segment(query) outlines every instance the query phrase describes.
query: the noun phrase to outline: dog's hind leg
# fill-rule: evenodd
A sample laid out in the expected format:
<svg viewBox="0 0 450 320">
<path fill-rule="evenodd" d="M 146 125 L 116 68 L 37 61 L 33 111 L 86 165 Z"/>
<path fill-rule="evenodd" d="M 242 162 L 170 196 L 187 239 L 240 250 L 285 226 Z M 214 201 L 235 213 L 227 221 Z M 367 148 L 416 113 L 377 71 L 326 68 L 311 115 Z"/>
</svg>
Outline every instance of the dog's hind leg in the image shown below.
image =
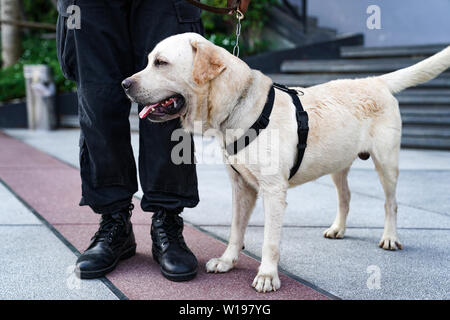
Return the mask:
<svg viewBox="0 0 450 320">
<path fill-rule="evenodd" d="M 333 223 L 328 229 L 323 232 L 324 237 L 334 239 L 339 238 L 343 238 L 345 233 L 347 216 L 349 211 L 350 193 L 347 177 L 350 168 L 347 168 L 331 175 L 333 181 L 336 187 L 337 193 L 338 203 L 338 207 L 337 214 Z"/>
<path fill-rule="evenodd" d="M 286 191 L 287 187 L 279 186 L 280 187 L 271 186 L 264 189 L 262 189 L 262 198 L 263 196 L 265 223 L 264 228 L 264 238 L 262 252 L 262 257 L 258 272 L 253 282 L 252 286 L 259 292 L 264 292 L 275 291 L 280 288 L 281 284 L 278 274 L 278 264 L 280 257 L 280 245 L 282 224 L 282 220 L 286 204 Z"/>
<path fill-rule="evenodd" d="M 402 249 L 402 245 L 399 240 L 397 233 L 397 212 L 396 189 L 399 171 L 398 167 L 398 163 L 400 144 L 400 138 L 398 138 L 394 145 L 390 148 L 385 148 L 390 144 L 386 143 L 383 147 L 384 151 L 377 150 L 371 154 L 383 188 L 386 197 L 385 204 L 385 221 L 384 232 L 381 240 L 379 243 L 379 247 L 387 250 L 393 250 Z"/>
<path fill-rule="evenodd" d="M 233 191 L 232 195 L 233 199 L 233 214 L 230 235 L 228 245 L 226 249 L 220 258 L 214 258 L 208 261 L 206 265 L 207 272 L 226 272 L 232 269 L 237 262 L 239 254 L 243 247 L 245 231 L 247 227 L 249 219 L 253 210 L 257 197 L 257 191 L 251 186 L 238 174 L 233 170 L 229 168 L 229 172 L 232 183 L 232 187 Z"/>
</svg>

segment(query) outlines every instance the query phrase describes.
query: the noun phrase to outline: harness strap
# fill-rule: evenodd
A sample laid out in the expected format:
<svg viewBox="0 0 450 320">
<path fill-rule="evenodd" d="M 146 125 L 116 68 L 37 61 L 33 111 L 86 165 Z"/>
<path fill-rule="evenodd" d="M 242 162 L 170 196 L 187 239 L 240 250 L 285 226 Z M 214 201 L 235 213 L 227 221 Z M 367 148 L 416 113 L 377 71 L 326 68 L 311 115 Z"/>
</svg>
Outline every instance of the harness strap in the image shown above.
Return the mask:
<svg viewBox="0 0 450 320">
<path fill-rule="evenodd" d="M 260 131 L 264 129 L 268 126 L 274 102 L 275 92 L 274 88 L 278 89 L 287 93 L 291 96 L 296 109 L 297 130 L 298 140 L 296 161 L 290 171 L 289 180 L 293 177 L 298 170 L 302 161 L 305 152 L 309 128 L 308 125 L 308 115 L 306 111 L 305 112 L 298 96 L 298 92 L 283 85 L 274 82 L 269 91 L 266 103 L 261 114 L 257 120 L 246 132 L 243 136 L 226 146 L 226 150 L 229 155 L 234 155 L 249 145 L 259 135 Z M 231 165 L 232 169 L 239 174 L 235 167 Z"/>
<path fill-rule="evenodd" d="M 245 148 L 259 135 L 261 130 L 265 129 L 268 125 L 270 120 L 270 116 L 273 108 L 275 93 L 273 85 L 269 91 L 267 99 L 261 114 L 254 124 L 238 139 L 231 143 L 226 146 L 226 150 L 229 155 L 234 155 L 241 150 Z"/>
<path fill-rule="evenodd" d="M 290 171 L 289 180 L 293 177 L 298 170 L 302 161 L 305 151 L 307 144 L 307 139 L 309 130 L 308 121 L 308 115 L 306 111 L 305 112 L 298 96 L 298 92 L 285 86 L 280 84 L 274 83 L 273 85 L 274 87 L 287 93 L 290 95 L 296 108 L 297 129 L 298 139 L 299 139 L 297 147 L 297 156 L 296 161 Z"/>
</svg>

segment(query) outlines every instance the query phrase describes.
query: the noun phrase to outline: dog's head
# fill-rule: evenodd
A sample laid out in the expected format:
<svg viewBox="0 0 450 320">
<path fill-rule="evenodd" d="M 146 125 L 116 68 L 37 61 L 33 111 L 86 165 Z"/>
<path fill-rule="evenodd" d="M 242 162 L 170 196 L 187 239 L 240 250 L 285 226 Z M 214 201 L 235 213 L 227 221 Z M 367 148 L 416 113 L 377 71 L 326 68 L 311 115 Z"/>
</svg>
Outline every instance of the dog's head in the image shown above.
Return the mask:
<svg viewBox="0 0 450 320">
<path fill-rule="evenodd" d="M 155 122 L 164 122 L 179 117 L 185 118 L 189 116 L 194 120 L 202 111 L 200 106 L 205 104 L 205 100 L 208 95 L 209 83 L 221 75 L 226 68 L 226 61 L 231 55 L 225 50 L 214 45 L 198 34 L 192 33 L 185 33 L 170 37 L 160 42 L 148 56 L 148 64 L 146 68 L 123 81 L 122 85 L 128 97 L 133 101 L 144 106 L 139 115 L 141 119 L 147 118 Z"/>
</svg>

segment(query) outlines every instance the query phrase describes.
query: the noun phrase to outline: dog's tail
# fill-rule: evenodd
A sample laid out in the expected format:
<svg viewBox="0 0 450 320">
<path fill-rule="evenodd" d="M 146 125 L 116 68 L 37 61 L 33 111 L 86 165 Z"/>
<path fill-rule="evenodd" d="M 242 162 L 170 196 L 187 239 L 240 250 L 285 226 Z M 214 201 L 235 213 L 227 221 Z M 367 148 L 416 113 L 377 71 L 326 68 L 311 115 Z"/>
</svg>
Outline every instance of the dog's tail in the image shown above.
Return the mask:
<svg viewBox="0 0 450 320">
<path fill-rule="evenodd" d="M 412 66 L 390 73 L 380 76 L 381 79 L 385 82 L 392 93 L 396 93 L 408 88 L 428 81 L 436 77 L 450 67 L 450 45 L 447 48 L 432 56 Z"/>
</svg>

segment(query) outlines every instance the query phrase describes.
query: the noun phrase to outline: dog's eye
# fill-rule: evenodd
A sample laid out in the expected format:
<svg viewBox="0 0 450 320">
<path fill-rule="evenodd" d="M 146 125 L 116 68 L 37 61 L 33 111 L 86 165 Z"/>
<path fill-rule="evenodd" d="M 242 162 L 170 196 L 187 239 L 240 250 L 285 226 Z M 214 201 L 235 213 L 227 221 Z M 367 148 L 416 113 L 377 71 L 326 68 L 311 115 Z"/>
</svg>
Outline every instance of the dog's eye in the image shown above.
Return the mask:
<svg viewBox="0 0 450 320">
<path fill-rule="evenodd" d="M 167 65 L 169 63 L 165 61 L 160 59 L 155 59 L 154 64 L 154 65 L 158 67 L 163 65 Z"/>
</svg>

